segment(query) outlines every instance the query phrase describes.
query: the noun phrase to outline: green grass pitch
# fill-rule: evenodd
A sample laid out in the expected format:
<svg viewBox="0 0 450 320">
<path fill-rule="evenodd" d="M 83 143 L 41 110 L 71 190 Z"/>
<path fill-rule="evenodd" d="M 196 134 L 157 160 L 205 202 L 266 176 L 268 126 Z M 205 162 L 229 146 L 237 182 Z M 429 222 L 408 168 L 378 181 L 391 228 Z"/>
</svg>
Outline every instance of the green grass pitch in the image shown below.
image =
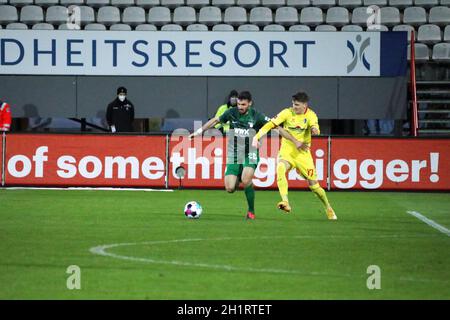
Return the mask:
<svg viewBox="0 0 450 320">
<path fill-rule="evenodd" d="M 319 202 L 311 192 L 290 192 L 293 213 L 286 215 L 277 210 L 278 193 L 273 191 L 256 191 L 256 221 L 244 220 L 246 210 L 244 192 L 229 194 L 221 190 L 185 190 L 170 192 L 18 190 L 4 190 L 0 191 L 0 299 L 275 299 L 450 299 L 450 237 L 408 214 L 408 210 L 417 211 L 446 228 L 450 228 L 450 195 L 445 193 L 335 192 L 327 193 L 339 219 L 328 222 Z M 187 220 L 183 214 L 184 204 L 190 200 L 199 201 L 205 210 L 199 220 Z M 76 264 L 81 270 L 81 290 L 67 290 L 67 268 Z M 379 266 L 381 273 L 381 289 L 369 290 L 366 284 L 369 275 L 366 268 L 371 265 Z M 90 248 L 111 244 L 122 244 L 104 249 L 110 257 L 91 253 Z"/>
</svg>

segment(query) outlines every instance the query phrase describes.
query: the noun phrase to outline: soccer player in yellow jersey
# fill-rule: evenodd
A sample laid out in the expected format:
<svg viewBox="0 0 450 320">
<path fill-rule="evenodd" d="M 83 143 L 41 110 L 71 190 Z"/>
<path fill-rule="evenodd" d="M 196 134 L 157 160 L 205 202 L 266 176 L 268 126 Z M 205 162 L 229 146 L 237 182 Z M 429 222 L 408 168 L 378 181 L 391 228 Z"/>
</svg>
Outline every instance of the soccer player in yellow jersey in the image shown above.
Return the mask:
<svg viewBox="0 0 450 320">
<path fill-rule="evenodd" d="M 320 130 L 317 115 L 308 107 L 309 98 L 305 92 L 299 92 L 292 96 L 292 107 L 282 110 L 279 114 L 264 125 L 254 137 L 252 144 L 255 148 L 258 146 L 258 140 L 272 129 L 280 126 L 288 132 L 297 140 L 301 143 L 299 148 L 292 142 L 282 137 L 281 147 L 278 154 L 277 173 L 277 182 L 282 201 L 277 204 L 278 208 L 286 212 L 291 212 L 288 197 L 288 182 L 285 174 L 293 167 L 307 180 L 310 190 L 316 194 L 324 206 L 328 219 L 333 220 L 337 219 L 334 211 L 328 201 L 325 191 L 318 183 L 316 171 L 310 150 L 311 142 L 311 135 L 320 135 Z"/>
</svg>

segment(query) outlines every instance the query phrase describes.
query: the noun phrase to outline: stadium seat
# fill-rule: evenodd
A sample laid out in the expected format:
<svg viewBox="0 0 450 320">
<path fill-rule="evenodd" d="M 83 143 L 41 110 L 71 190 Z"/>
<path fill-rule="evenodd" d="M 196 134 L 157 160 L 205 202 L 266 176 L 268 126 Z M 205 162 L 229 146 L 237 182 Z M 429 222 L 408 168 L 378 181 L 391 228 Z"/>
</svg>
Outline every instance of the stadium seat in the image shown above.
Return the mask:
<svg viewBox="0 0 450 320">
<path fill-rule="evenodd" d="M 380 23 L 389 27 L 389 26 L 393 26 L 399 24 L 400 24 L 400 12 L 398 8 L 392 7 L 382 7 L 380 10 Z"/>
<path fill-rule="evenodd" d="M 0 5 L 0 24 L 6 24 L 16 22 L 18 21 L 18 13 L 16 7 L 15 7 L 11 5 Z"/>
<path fill-rule="evenodd" d="M 407 31 L 408 33 L 408 42 L 410 42 L 411 38 L 411 32 L 416 30 L 414 28 L 414 27 L 410 25 L 406 25 L 404 24 L 402 25 L 397 25 L 393 27 L 392 31 Z M 415 32 L 415 39 L 416 37 L 417 36 Z"/>
<path fill-rule="evenodd" d="M 264 25 L 263 31 L 270 32 L 283 32 L 285 31 L 285 27 L 283 25 L 275 24 L 270 24 L 265 26 Z"/>
<path fill-rule="evenodd" d="M 98 23 L 90 23 L 92 24 L 87 24 L 84 28 L 84 30 L 95 31 L 105 31 L 106 29 L 105 25 Z"/>
<path fill-rule="evenodd" d="M 207 6 L 200 9 L 199 14 L 198 22 L 210 26 L 217 24 L 220 24 L 222 21 L 222 15 L 221 11 L 219 7 L 209 6 Z"/>
<path fill-rule="evenodd" d="M 444 31 L 444 35 L 443 40 L 446 42 L 450 42 L 450 25 L 449 25 L 445 27 Z"/>
<path fill-rule="evenodd" d="M 310 27 L 306 25 L 294 25 L 289 27 L 289 31 L 298 32 L 307 32 L 311 31 Z"/>
<path fill-rule="evenodd" d="M 213 26 L 212 31 L 216 31 L 220 32 L 225 31 L 234 31 L 234 27 L 232 25 L 226 24 L 217 24 Z"/>
<path fill-rule="evenodd" d="M 276 10 L 275 17 L 275 23 L 280 24 L 285 26 L 289 26 L 294 25 L 299 23 L 299 17 L 297 9 L 293 7 L 281 7 Z"/>
<path fill-rule="evenodd" d="M 37 23 L 32 26 L 32 30 L 54 30 L 54 26 L 52 24 L 46 23 Z"/>
<path fill-rule="evenodd" d="M 109 6 L 110 4 L 110 0 L 86 0 L 86 5 L 90 6 L 94 8 L 99 8 L 105 6 Z"/>
<path fill-rule="evenodd" d="M 276 9 L 280 7 L 286 6 L 286 0 L 262 0 L 262 6 L 271 8 L 272 9 Z"/>
<path fill-rule="evenodd" d="M 251 24 L 243 24 L 238 27 L 237 31 L 250 32 L 260 31 L 259 27 L 257 25 Z"/>
<path fill-rule="evenodd" d="M 34 4 L 42 7 L 45 8 L 52 6 L 58 5 L 59 4 L 59 0 L 35 0 Z M 3 0 L 6 2 L 7 2 L 7 0 Z"/>
<path fill-rule="evenodd" d="M 418 30 L 417 41 L 420 42 L 427 44 L 433 44 L 441 41 L 442 39 L 441 31 L 439 27 L 439 26 L 431 24 L 427 24 L 425 25 L 421 25 Z"/>
<path fill-rule="evenodd" d="M 160 6 L 160 0 L 136 0 L 136 6 L 141 7 L 145 9 L 150 9 L 151 7 Z"/>
<path fill-rule="evenodd" d="M 255 24 L 259 26 L 264 26 L 272 23 L 273 22 L 272 11 L 270 8 L 264 7 L 255 7 L 250 10 L 249 21 L 251 24 Z"/>
<path fill-rule="evenodd" d="M 287 6 L 294 7 L 298 9 L 304 8 L 305 7 L 309 7 L 311 5 L 311 1 L 309 0 L 287 0 Z"/>
<path fill-rule="evenodd" d="M 119 8 L 111 6 L 106 6 L 99 8 L 99 9 L 97 13 L 97 22 L 106 26 L 110 26 L 114 24 L 122 22 L 121 21 L 120 12 Z"/>
<path fill-rule="evenodd" d="M 336 0 L 311 0 L 311 5 L 315 7 L 324 8 L 322 9 L 327 9 L 336 5 Z"/>
<path fill-rule="evenodd" d="M 186 26 L 197 22 L 196 16 L 196 12 L 194 8 L 186 6 L 182 6 L 175 8 L 175 9 L 173 13 L 173 23 L 178 24 L 185 27 Z"/>
<path fill-rule="evenodd" d="M 300 23 L 303 24 L 310 25 L 314 26 L 322 24 L 324 20 L 322 9 L 315 7 L 308 7 L 302 9 L 300 15 Z"/>
<path fill-rule="evenodd" d="M 114 31 L 131 31 L 132 29 L 130 25 L 121 23 L 117 23 L 119 24 L 114 24 L 110 26 L 109 30 Z"/>
<path fill-rule="evenodd" d="M 326 23 L 332 25 L 337 26 L 341 26 L 349 24 L 350 20 L 349 16 L 349 12 L 347 8 L 341 7 L 332 7 L 327 10 L 326 19 Z"/>
<path fill-rule="evenodd" d="M 414 0 L 414 5 L 426 8 L 430 8 L 436 6 L 438 6 L 439 2 L 439 0 Z"/>
<path fill-rule="evenodd" d="M 157 31 L 157 27 L 155 25 L 149 24 L 141 24 L 137 26 L 136 26 L 135 30 L 138 31 Z"/>
<path fill-rule="evenodd" d="M 92 7 L 86 6 L 79 6 L 80 14 L 80 21 L 81 25 L 85 25 L 90 23 L 94 23 L 95 21 L 95 15 L 94 10 Z"/>
<path fill-rule="evenodd" d="M 114 6 L 119 8 L 123 8 L 136 5 L 135 4 L 135 0 L 111 0 L 111 6 Z"/>
<path fill-rule="evenodd" d="M 28 5 L 33 5 L 33 0 L 9 0 L 9 4 L 19 8 Z"/>
<path fill-rule="evenodd" d="M 83 5 L 85 4 L 85 0 L 60 0 L 60 1 L 59 5 L 68 7 L 69 6 L 73 5 L 78 6 Z"/>
<path fill-rule="evenodd" d="M 181 25 L 175 24 L 165 24 L 167 25 L 163 25 L 160 30 L 163 31 L 183 31 L 183 27 Z"/>
<path fill-rule="evenodd" d="M 45 21 L 52 24 L 57 25 L 68 22 L 69 13 L 67 8 L 63 6 L 52 6 L 47 9 L 46 13 L 46 17 Z"/>
<path fill-rule="evenodd" d="M 33 24 L 37 23 L 42 22 L 44 21 L 44 17 L 43 10 L 41 7 L 34 5 L 28 5 L 23 7 L 22 8 L 20 14 L 20 22 L 27 24 Z"/>
<path fill-rule="evenodd" d="M 353 8 L 352 17 L 352 24 L 360 25 L 363 26 L 367 26 L 367 25 L 370 15 L 367 11 L 367 7 L 358 7 L 354 9 Z"/>
<path fill-rule="evenodd" d="M 194 23 L 196 24 L 191 24 L 187 26 L 186 31 L 199 31 L 201 32 L 208 31 L 208 26 L 204 24 Z"/>
<path fill-rule="evenodd" d="M 212 6 L 215 6 L 220 8 L 223 9 L 234 6 L 236 6 L 236 0 L 212 0 L 211 3 Z"/>
<path fill-rule="evenodd" d="M 362 0 L 339 0 L 338 2 L 339 6 L 344 7 L 349 9 L 353 9 L 357 7 L 361 7 L 362 5 Z"/>
<path fill-rule="evenodd" d="M 438 43 L 433 46 L 432 59 L 433 60 L 439 62 L 450 63 L 450 43 Z"/>
<path fill-rule="evenodd" d="M 408 7 L 412 7 L 413 5 L 413 0 L 389 0 L 389 6 L 396 7 L 400 9 L 403 9 Z"/>
<path fill-rule="evenodd" d="M 404 10 L 403 17 L 403 23 L 415 26 L 417 26 L 428 23 L 427 22 L 427 14 L 425 9 L 421 7 L 409 7 Z"/>
<path fill-rule="evenodd" d="M 256 7 L 261 6 L 261 0 L 237 0 L 236 3 L 236 5 L 244 8 L 249 9 Z"/>
<path fill-rule="evenodd" d="M 23 23 L 13 22 L 8 24 L 5 29 L 12 30 L 27 30 L 28 28 L 28 26 L 27 25 Z"/>
<path fill-rule="evenodd" d="M 144 9 L 140 7 L 129 7 L 125 8 L 122 14 L 122 22 L 126 24 L 128 24 L 132 26 L 136 26 L 140 24 L 144 24 L 146 22 L 146 18 L 145 16 L 146 14 Z"/>
<path fill-rule="evenodd" d="M 434 24 L 442 26 L 449 25 L 450 23 L 450 7 L 438 6 L 439 7 L 434 7 L 430 9 L 429 14 L 429 20 L 428 20 L 430 24 Z"/>
<path fill-rule="evenodd" d="M 421 63 L 429 61 L 430 57 L 430 52 L 428 46 L 424 44 L 420 43 L 415 43 L 414 47 L 415 53 L 415 60 L 417 63 Z M 410 56 L 411 48 L 409 43 L 407 50 L 407 59 L 410 60 L 411 58 Z"/>
<path fill-rule="evenodd" d="M 372 6 L 384 7 L 382 6 L 387 6 L 387 0 L 363 0 L 363 6 L 368 7 L 374 5 Z"/>
<path fill-rule="evenodd" d="M 185 0 L 161 0 L 161 6 L 169 8 L 169 9 L 173 9 L 180 6 L 185 6 Z"/>
<path fill-rule="evenodd" d="M 224 23 L 230 24 L 231 25 L 236 26 L 247 23 L 247 15 L 246 11 L 243 7 L 239 7 L 235 6 L 233 7 L 229 7 L 225 10 L 224 15 Z"/>
<path fill-rule="evenodd" d="M 0 0 L 0 5 L 7 5 L 8 4 L 8 0 Z"/>
<path fill-rule="evenodd" d="M 186 6 L 188 6 L 192 7 L 196 9 L 201 9 L 199 8 L 205 7 L 210 5 L 210 0 L 186 0 Z"/>
<path fill-rule="evenodd" d="M 371 32 L 382 32 L 389 31 L 388 27 L 384 25 L 374 24 L 370 25 L 366 28 L 366 31 Z"/>
<path fill-rule="evenodd" d="M 450 6 L 450 0 L 440 0 L 440 5 L 445 6 Z"/>
<path fill-rule="evenodd" d="M 358 25 L 346 25 L 341 28 L 341 31 L 348 32 L 360 32 L 364 31 L 362 27 Z"/>
<path fill-rule="evenodd" d="M 331 25 L 322 24 L 324 25 L 320 25 L 316 26 L 315 31 L 320 32 L 336 32 L 337 30 L 338 29 L 335 26 Z"/>
<path fill-rule="evenodd" d="M 169 8 L 160 6 L 156 6 L 158 7 L 152 7 L 149 11 L 148 15 L 148 19 L 147 21 L 151 24 L 153 24 L 158 27 L 166 24 L 171 23 L 171 13 Z"/>
</svg>

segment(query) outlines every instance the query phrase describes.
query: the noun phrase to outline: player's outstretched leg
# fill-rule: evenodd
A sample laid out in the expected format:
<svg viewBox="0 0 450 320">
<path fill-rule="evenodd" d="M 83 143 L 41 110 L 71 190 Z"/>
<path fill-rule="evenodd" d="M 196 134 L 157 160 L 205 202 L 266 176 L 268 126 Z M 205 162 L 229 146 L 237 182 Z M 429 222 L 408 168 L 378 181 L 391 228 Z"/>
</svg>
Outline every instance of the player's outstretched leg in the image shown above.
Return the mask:
<svg viewBox="0 0 450 320">
<path fill-rule="evenodd" d="M 323 189 L 317 181 L 308 180 L 309 187 L 312 192 L 318 197 L 324 206 L 326 211 L 327 216 L 329 220 L 337 220 L 337 217 L 328 200 L 326 194 L 325 190 Z"/>
<path fill-rule="evenodd" d="M 255 191 L 253 187 L 252 181 L 254 173 L 254 169 L 250 167 L 244 167 L 242 175 L 242 180 L 244 187 L 244 191 L 246 198 L 248 206 L 248 210 L 246 216 L 247 219 L 255 220 L 255 209 L 254 205 L 255 201 Z"/>
<path fill-rule="evenodd" d="M 282 201 L 277 204 L 277 207 L 282 210 L 288 213 L 291 211 L 291 206 L 290 208 L 288 197 L 288 182 L 286 177 L 286 173 L 290 167 L 289 163 L 283 160 L 280 160 L 277 165 L 277 183 L 280 195 L 282 199 Z"/>
</svg>

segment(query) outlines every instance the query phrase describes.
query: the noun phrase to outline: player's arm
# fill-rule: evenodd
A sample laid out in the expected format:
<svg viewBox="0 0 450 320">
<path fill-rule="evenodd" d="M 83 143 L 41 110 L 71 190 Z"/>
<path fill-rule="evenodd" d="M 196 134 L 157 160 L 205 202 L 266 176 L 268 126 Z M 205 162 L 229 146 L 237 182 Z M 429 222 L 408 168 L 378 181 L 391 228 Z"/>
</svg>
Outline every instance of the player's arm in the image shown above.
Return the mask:
<svg viewBox="0 0 450 320">
<path fill-rule="evenodd" d="M 314 114 L 310 120 L 310 124 L 311 132 L 312 135 L 320 135 L 320 127 L 319 127 L 317 115 Z"/>
<path fill-rule="evenodd" d="M 277 127 L 284 122 L 287 118 L 288 114 L 288 110 L 284 109 L 274 118 L 269 120 L 265 125 L 261 127 L 261 128 L 258 132 L 254 137 L 252 141 L 252 146 L 256 148 L 258 147 L 258 141 L 271 130 L 276 127 Z"/>
<path fill-rule="evenodd" d="M 281 136 L 290 141 L 293 142 L 297 149 L 301 149 L 305 151 L 308 151 L 309 149 L 309 145 L 298 140 L 288 132 L 288 131 L 281 127 L 277 127 L 276 129 L 280 134 Z"/>
<path fill-rule="evenodd" d="M 214 117 L 205 123 L 202 127 L 198 129 L 193 133 L 189 135 L 189 139 L 191 139 L 197 136 L 202 134 L 205 131 L 209 129 L 219 123 L 220 123 L 220 121 L 218 117 Z"/>
</svg>

